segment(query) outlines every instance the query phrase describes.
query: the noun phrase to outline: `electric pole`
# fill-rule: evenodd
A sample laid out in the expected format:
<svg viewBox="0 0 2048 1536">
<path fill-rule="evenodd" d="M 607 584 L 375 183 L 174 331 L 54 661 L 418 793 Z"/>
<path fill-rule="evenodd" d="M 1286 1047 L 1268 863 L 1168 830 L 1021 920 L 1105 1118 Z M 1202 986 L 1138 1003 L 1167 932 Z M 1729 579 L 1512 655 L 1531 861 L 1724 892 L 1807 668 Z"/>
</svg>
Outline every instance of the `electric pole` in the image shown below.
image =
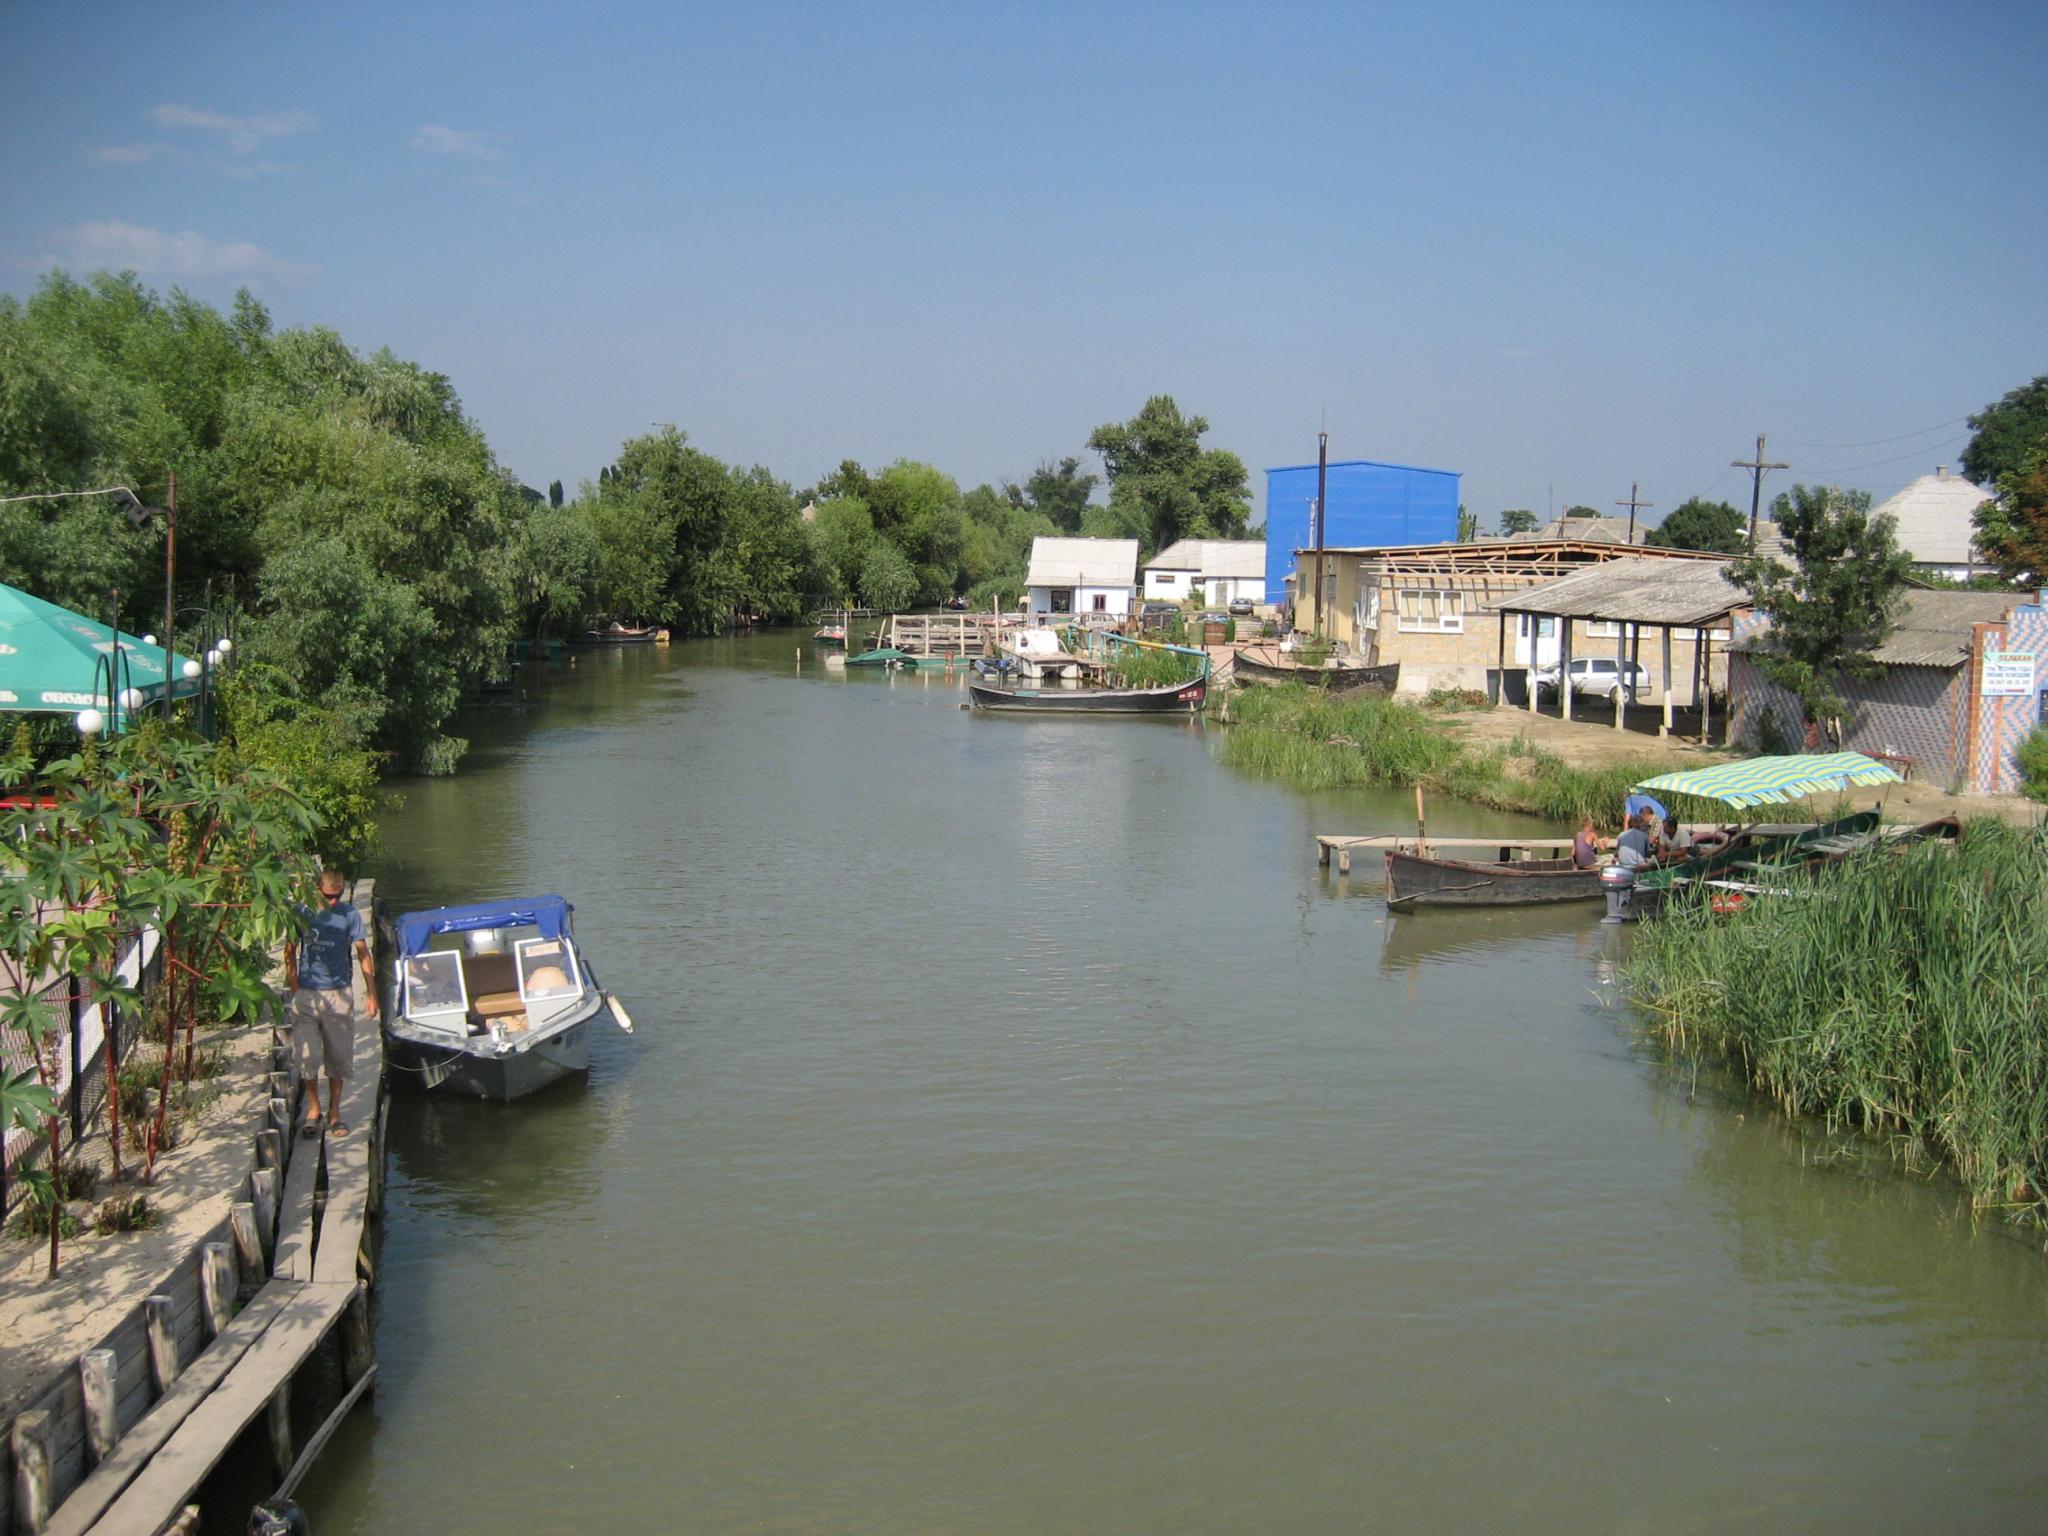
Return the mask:
<svg viewBox="0 0 2048 1536">
<path fill-rule="evenodd" d="M 1748 543 L 1748 550 L 1751 555 L 1755 552 L 1760 504 L 1760 493 L 1761 481 L 1765 472 L 1771 469 L 1791 468 L 1788 463 L 1766 461 L 1764 457 L 1766 440 L 1764 434 L 1758 434 L 1755 457 L 1752 461 L 1731 461 L 1731 467 L 1744 468 L 1751 471 L 1753 480 L 1752 503 Z"/>
<path fill-rule="evenodd" d="M 1647 509 L 1655 506 L 1654 502 L 1638 500 L 1639 484 L 1632 482 L 1631 495 L 1627 502 L 1617 500 L 1614 504 L 1618 506 L 1626 505 L 1629 509 L 1629 524 L 1627 542 L 1633 547 L 1636 524 L 1636 516 L 1638 509 Z"/>
</svg>

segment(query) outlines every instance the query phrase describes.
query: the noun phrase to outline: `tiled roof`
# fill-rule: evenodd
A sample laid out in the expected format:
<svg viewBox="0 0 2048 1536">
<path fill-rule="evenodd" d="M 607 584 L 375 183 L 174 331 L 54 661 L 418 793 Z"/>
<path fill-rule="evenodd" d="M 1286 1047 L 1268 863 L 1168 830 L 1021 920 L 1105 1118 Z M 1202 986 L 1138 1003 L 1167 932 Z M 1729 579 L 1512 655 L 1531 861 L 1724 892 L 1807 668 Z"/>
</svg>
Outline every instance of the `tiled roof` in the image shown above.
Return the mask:
<svg viewBox="0 0 2048 1536">
<path fill-rule="evenodd" d="M 1969 659 L 1974 624 L 2004 621 L 2015 606 L 2028 600 L 2025 594 L 1955 590 L 1908 590 L 1898 608 L 1896 626 L 1884 644 L 1871 652 L 1877 661 L 1891 665 L 1954 667 Z M 1766 650 L 1767 624 L 1731 644 L 1732 651 Z"/>
<path fill-rule="evenodd" d="M 1748 596 L 1725 579 L 1723 562 L 1635 557 L 1622 558 L 1587 568 L 1525 590 L 1489 609 L 1643 624 L 1695 627 L 1711 624 L 1735 608 L 1748 606 Z"/>
</svg>

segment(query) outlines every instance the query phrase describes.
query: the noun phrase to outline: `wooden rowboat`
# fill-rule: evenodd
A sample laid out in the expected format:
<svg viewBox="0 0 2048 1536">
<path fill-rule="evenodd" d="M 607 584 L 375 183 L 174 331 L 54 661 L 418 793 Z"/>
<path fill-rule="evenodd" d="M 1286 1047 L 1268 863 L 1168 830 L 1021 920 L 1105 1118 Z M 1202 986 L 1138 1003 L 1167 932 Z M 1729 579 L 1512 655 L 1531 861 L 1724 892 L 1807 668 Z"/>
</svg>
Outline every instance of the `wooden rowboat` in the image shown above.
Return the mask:
<svg viewBox="0 0 2048 1536">
<path fill-rule="evenodd" d="M 1484 862 L 1441 859 L 1391 849 L 1385 854 L 1388 906 L 1393 907 L 1530 905 L 1596 899 L 1602 897 L 1601 868 L 1581 869 L 1569 858 Z"/>
<path fill-rule="evenodd" d="M 1301 682 L 1336 692 L 1370 689 L 1391 694 L 1396 687 L 1400 672 L 1400 662 L 1374 666 L 1324 665 L 1320 667 L 1304 666 L 1272 647 L 1247 647 L 1237 652 L 1233 663 L 1234 675 L 1240 682 L 1257 683 Z"/>
<path fill-rule="evenodd" d="M 1000 687 L 970 679 L 968 687 L 973 707 L 991 712 L 1046 714 L 1139 714 L 1172 715 L 1199 711 L 1206 696 L 1207 677 L 1199 677 L 1184 683 L 1152 688 L 1110 689 Z"/>
</svg>

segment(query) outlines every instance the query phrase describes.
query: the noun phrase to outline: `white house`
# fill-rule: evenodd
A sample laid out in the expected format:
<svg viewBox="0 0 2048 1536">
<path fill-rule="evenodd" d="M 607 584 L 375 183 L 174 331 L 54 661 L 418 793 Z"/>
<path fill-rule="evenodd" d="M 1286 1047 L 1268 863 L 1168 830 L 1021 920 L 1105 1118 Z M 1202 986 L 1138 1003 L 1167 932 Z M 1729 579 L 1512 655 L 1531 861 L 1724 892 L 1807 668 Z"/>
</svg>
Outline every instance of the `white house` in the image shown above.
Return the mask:
<svg viewBox="0 0 2048 1536">
<path fill-rule="evenodd" d="M 1918 571 L 1965 579 L 1976 572 L 1974 513 L 1992 495 L 1963 477 L 1950 474 L 1945 464 L 1930 475 L 1922 475 L 1872 511 L 1874 516 L 1890 515 L 1896 519 L 1898 544 L 1909 556 Z"/>
<path fill-rule="evenodd" d="M 1176 601 L 1191 594 L 1207 605 L 1222 606 L 1239 597 L 1263 602 L 1266 578 L 1266 544 L 1262 541 L 1183 540 L 1168 546 L 1143 568 L 1143 598 Z"/>
<path fill-rule="evenodd" d="M 1026 580 L 1028 610 L 1035 615 L 1105 616 L 1113 620 L 1127 616 L 1133 607 L 1139 548 L 1137 540 L 1041 537 L 1034 539 Z"/>
</svg>

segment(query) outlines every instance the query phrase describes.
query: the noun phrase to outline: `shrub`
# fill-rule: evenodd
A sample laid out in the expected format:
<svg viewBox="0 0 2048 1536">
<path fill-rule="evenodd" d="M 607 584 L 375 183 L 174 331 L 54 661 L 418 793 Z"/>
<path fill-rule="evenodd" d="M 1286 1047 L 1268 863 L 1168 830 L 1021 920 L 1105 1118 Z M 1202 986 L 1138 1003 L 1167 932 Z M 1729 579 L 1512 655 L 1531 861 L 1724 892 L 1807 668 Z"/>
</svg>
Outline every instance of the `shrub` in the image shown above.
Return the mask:
<svg viewBox="0 0 2048 1536">
<path fill-rule="evenodd" d="M 137 1193 L 130 1196 L 111 1198 L 102 1203 L 94 1214 L 93 1223 L 95 1231 L 102 1235 L 151 1229 L 158 1225 L 162 1218 L 160 1210 L 153 1205 L 146 1194 Z"/>
<path fill-rule="evenodd" d="M 48 1237 L 53 1217 L 57 1223 L 60 1237 L 67 1240 L 77 1236 L 83 1229 L 77 1215 L 65 1204 L 48 1202 L 32 1197 L 27 1199 L 9 1222 L 6 1229 L 9 1236 L 24 1241 L 37 1241 Z"/>
<path fill-rule="evenodd" d="M 78 1157 L 65 1166 L 56 1183 L 59 1199 L 67 1201 L 91 1201 L 97 1193 L 101 1175 L 99 1167 L 93 1162 Z"/>
<path fill-rule="evenodd" d="M 2036 728 L 2019 747 L 2017 758 L 2022 777 L 2022 793 L 2032 800 L 2048 802 L 2048 726 Z"/>
</svg>

